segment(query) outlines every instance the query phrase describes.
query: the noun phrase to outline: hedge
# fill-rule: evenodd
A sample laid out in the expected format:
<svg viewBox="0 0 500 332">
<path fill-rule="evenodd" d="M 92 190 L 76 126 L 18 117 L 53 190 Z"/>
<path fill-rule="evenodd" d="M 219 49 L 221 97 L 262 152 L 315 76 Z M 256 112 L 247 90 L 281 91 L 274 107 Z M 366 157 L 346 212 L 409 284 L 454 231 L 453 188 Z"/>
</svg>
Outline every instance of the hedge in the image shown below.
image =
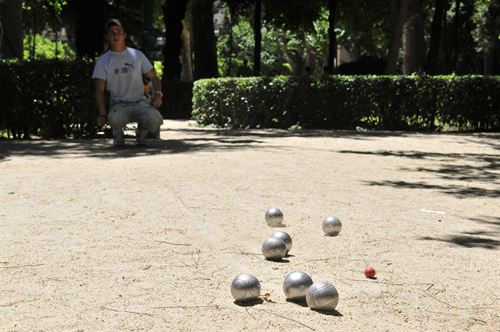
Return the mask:
<svg viewBox="0 0 500 332">
<path fill-rule="evenodd" d="M 16 138 L 27 138 L 34 135 L 44 138 L 94 137 L 97 132 L 96 118 L 98 113 L 94 97 L 94 84 L 91 78 L 94 62 L 90 60 L 79 59 L 70 61 L 50 60 L 22 61 L 24 62 L 0 61 L 0 135 Z M 164 104 L 161 110 L 164 117 L 183 118 L 189 118 L 191 114 L 192 82 L 171 82 L 164 86 L 165 95 Z"/>
<path fill-rule="evenodd" d="M 96 121 L 96 115 L 95 102 L 93 96 L 93 83 L 90 78 L 93 64 L 84 60 L 70 62 L 49 60 L 33 62 L 0 62 L 0 79 L 2 86 L 0 93 L 0 102 L 1 112 L 0 119 L 1 129 L 10 131 L 14 138 L 23 136 L 28 138 L 32 133 L 47 138 L 56 138 L 68 136 L 87 136 L 95 133 Z"/>
<path fill-rule="evenodd" d="M 448 130 L 471 131 L 500 131 L 500 76 L 326 76 L 317 80 L 286 76 L 279 77 L 206 79 L 195 82 L 193 93 L 193 117 L 200 125 L 214 125 L 227 128 L 288 128 L 295 127 L 321 129 L 353 129 L 358 126 L 366 128 L 386 130 L 410 130 L 427 131 Z"/>
<path fill-rule="evenodd" d="M 201 124 L 232 128 L 287 128 L 294 127 L 328 129 L 353 129 L 358 126 L 367 128 L 391 130 L 423 130 L 500 131 L 500 77 L 472 76 L 326 76 L 316 80 L 281 76 L 270 78 L 227 78 L 199 80 L 194 85 L 190 82 L 167 82 L 164 87 L 165 95 L 162 113 L 167 118 L 190 118 L 193 98 L 193 118 Z M 90 78 L 94 64 L 91 60 L 62 61 L 54 60 L 39 60 L 31 62 L 14 62 L 0 61 L 0 135 L 17 138 L 35 135 L 45 138 L 80 137 L 93 137 L 97 133 L 93 82 Z"/>
</svg>

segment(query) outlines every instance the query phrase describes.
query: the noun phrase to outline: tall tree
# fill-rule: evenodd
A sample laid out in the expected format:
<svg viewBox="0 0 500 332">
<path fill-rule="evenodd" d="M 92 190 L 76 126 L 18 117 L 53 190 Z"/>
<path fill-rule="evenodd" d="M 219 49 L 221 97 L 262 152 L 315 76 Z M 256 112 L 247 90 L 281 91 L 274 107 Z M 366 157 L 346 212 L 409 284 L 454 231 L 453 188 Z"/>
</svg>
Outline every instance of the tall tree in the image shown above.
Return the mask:
<svg viewBox="0 0 500 332">
<path fill-rule="evenodd" d="M 455 72 L 460 74 L 481 73 L 483 66 L 481 55 L 477 52 L 473 38 L 473 34 L 474 26 L 473 17 L 477 4 L 475 0 L 463 0 L 460 10 L 460 21 L 461 23 L 457 30 L 459 38 L 457 40 L 458 43 L 456 48 L 455 63 Z"/>
<path fill-rule="evenodd" d="M 434 11 L 431 27 L 429 50 L 426 63 L 425 69 L 427 73 L 432 75 L 437 73 L 439 54 L 441 47 L 442 33 L 446 17 L 446 9 L 448 5 L 449 0 L 435 0 Z"/>
<path fill-rule="evenodd" d="M 95 57 L 102 53 L 103 49 L 104 25 L 104 8 L 105 4 L 104 0 L 76 0 L 69 3 L 74 5 L 76 16 L 76 54 L 79 56 Z"/>
<path fill-rule="evenodd" d="M 192 42 L 192 16 L 189 10 L 187 10 L 184 18 L 182 21 L 183 26 L 182 35 L 182 43 L 180 60 L 182 67 L 180 78 L 181 81 L 192 82 L 193 80 L 193 71 Z"/>
<path fill-rule="evenodd" d="M 234 42 L 233 27 L 235 23 L 237 20 L 237 12 L 234 7 L 235 6 L 228 6 L 228 13 L 227 18 L 228 16 L 227 24 L 229 32 L 229 36 L 228 40 L 227 45 L 228 52 L 227 50 L 228 61 L 227 76 L 231 76 L 234 47 Z M 249 61 L 245 59 L 244 61 Z"/>
<path fill-rule="evenodd" d="M 217 53 L 215 36 L 214 32 L 213 11 L 214 0 L 191 0 L 190 6 L 191 6 L 192 19 L 193 39 L 194 70 L 193 74 L 195 79 L 205 78 L 218 77 Z"/>
<path fill-rule="evenodd" d="M 182 68 L 180 60 L 180 56 L 182 47 L 182 39 L 183 25 L 182 21 L 185 16 L 188 3 L 188 0 L 166 0 L 162 7 L 161 6 L 164 16 L 166 42 L 163 51 L 164 58 L 163 65 L 164 69 L 163 78 L 164 81 L 179 81 L 180 79 Z"/>
<path fill-rule="evenodd" d="M 482 54 L 483 70 L 484 75 L 492 75 L 500 73 L 500 47 L 498 39 L 498 35 L 500 32 L 500 3 L 496 0 L 483 0 L 481 1 L 476 1 L 476 11 L 474 19 L 476 27 L 476 31 L 474 31 L 478 51 Z"/>
<path fill-rule="evenodd" d="M 423 10 L 423 0 L 409 0 L 408 14 L 403 34 L 404 38 L 404 56 L 403 73 L 406 74 L 418 73 L 422 72 L 425 60 L 425 40 L 424 33 Z"/>
<path fill-rule="evenodd" d="M 337 8 L 337 0 L 328 0 L 328 8 L 329 12 L 328 21 L 329 22 L 328 27 L 328 37 L 329 41 L 328 45 L 328 56 L 326 68 L 326 74 L 333 74 L 334 66 L 334 62 L 336 57 L 337 45 L 336 35 L 335 28 L 335 19 Z"/>
<path fill-rule="evenodd" d="M 261 33 L 262 23 L 261 17 L 262 9 L 262 0 L 255 0 L 254 23 L 254 60 L 253 58 L 254 63 L 253 72 L 254 76 L 260 76 L 261 68 L 261 59 L 262 37 Z"/>
<path fill-rule="evenodd" d="M 397 74 L 397 64 L 399 53 L 400 47 L 401 49 L 403 27 L 406 20 L 408 10 L 409 0 L 391 0 L 390 31 L 390 38 L 388 50 L 388 57 L 386 69 L 386 74 Z"/>
<path fill-rule="evenodd" d="M 462 22 L 461 7 L 463 1 L 459 0 L 455 0 L 455 8 L 454 23 L 455 21 L 453 32 L 453 41 L 452 54 L 452 60 L 451 64 L 454 71 L 456 70 L 457 65 L 459 58 L 461 38 L 460 33 Z"/>
<path fill-rule="evenodd" d="M 3 28 L 3 37 L 0 42 L 1 46 L 1 54 L 3 58 L 12 58 L 23 59 L 23 37 L 22 14 L 22 0 L 6 0 L 0 3 L 0 22 Z"/>
</svg>

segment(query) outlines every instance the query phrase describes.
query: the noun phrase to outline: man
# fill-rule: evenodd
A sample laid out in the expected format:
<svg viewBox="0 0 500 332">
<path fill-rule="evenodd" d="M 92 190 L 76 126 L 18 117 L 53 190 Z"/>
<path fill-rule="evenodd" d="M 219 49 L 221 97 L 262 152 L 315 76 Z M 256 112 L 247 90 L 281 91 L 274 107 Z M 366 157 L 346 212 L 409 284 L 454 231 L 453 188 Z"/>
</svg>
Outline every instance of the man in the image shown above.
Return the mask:
<svg viewBox="0 0 500 332">
<path fill-rule="evenodd" d="M 127 47 L 125 42 L 126 33 L 122 24 L 118 19 L 111 19 L 105 24 L 106 38 L 109 43 L 110 49 L 97 60 L 92 77 L 95 81 L 95 97 L 99 112 L 97 122 L 99 126 L 104 126 L 107 120 L 112 129 L 114 138 L 112 146 L 124 146 L 123 129 L 128 122 L 137 122 L 136 141 L 137 145 L 144 145 L 148 132 L 159 135 L 159 129 L 163 122 L 163 118 L 157 108 L 161 106 L 163 96 L 160 82 L 151 63 L 142 52 L 136 49 Z M 144 93 L 143 74 L 151 80 L 155 91 L 150 104 L 146 99 Z M 107 113 L 104 96 L 105 88 L 110 92 L 109 114 Z"/>
</svg>

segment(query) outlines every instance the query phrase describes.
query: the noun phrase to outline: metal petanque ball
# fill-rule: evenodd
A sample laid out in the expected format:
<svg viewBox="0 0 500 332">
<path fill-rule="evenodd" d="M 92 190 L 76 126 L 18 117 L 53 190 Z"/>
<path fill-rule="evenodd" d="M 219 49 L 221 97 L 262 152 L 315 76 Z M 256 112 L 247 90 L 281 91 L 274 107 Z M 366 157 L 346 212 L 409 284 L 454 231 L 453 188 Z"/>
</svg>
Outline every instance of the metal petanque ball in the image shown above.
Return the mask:
<svg viewBox="0 0 500 332">
<path fill-rule="evenodd" d="M 327 282 L 318 282 L 310 286 L 306 294 L 306 300 L 307 304 L 310 308 L 314 310 L 327 311 L 333 311 L 336 307 L 338 303 L 339 297 L 338 291 L 334 286 Z"/>
<path fill-rule="evenodd" d="M 287 251 L 287 253 L 291 250 L 292 246 L 292 240 L 291 236 L 287 233 L 283 231 L 275 231 L 277 232 L 273 232 L 270 237 L 272 237 L 280 239 L 285 243 Z"/>
<path fill-rule="evenodd" d="M 268 209 L 265 215 L 265 219 L 268 225 L 272 227 L 277 227 L 281 225 L 282 225 L 284 217 L 282 211 L 278 208 L 272 208 Z"/>
<path fill-rule="evenodd" d="M 285 242 L 284 242 L 280 239 L 279 238 L 269 237 L 264 242 L 262 246 L 262 252 L 266 259 L 275 261 L 279 261 L 280 260 L 286 255 L 287 251 Z"/>
<path fill-rule="evenodd" d="M 257 299 L 260 294 L 261 287 L 260 283 L 256 277 L 248 273 L 244 273 L 239 275 L 232 281 L 231 288 L 231 293 L 236 302 L 246 302 L 251 301 Z"/>
<path fill-rule="evenodd" d="M 325 234 L 329 236 L 334 236 L 338 235 L 341 230 L 342 226 L 342 224 L 339 218 L 331 216 L 330 216 L 326 218 L 325 218 L 322 225 L 322 228 Z"/>
<path fill-rule="evenodd" d="M 309 275 L 303 272 L 299 271 L 293 271 L 288 274 L 285 278 L 283 285 L 283 290 L 285 295 L 287 299 L 294 300 L 299 300 L 304 299 L 309 288 L 313 283 L 313 281 Z"/>
</svg>

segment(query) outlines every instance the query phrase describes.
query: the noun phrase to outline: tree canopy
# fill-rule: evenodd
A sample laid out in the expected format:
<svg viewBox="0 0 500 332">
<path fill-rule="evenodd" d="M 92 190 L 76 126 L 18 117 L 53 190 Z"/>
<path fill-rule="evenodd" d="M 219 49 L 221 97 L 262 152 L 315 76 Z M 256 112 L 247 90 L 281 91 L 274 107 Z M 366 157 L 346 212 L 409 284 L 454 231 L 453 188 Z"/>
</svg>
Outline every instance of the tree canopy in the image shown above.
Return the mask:
<svg viewBox="0 0 500 332">
<path fill-rule="evenodd" d="M 263 67 L 257 72 L 265 75 L 288 74 L 322 74 L 331 61 L 329 56 L 336 57 L 336 72 L 361 73 L 361 67 L 370 63 L 375 74 L 375 67 L 384 64 L 390 73 L 407 73 L 418 72 L 432 74 L 452 73 L 463 74 L 469 73 L 488 74 L 500 73 L 500 3 L 496 0 L 335 0 L 286 1 L 278 0 L 153 0 L 153 27 L 164 34 L 165 48 L 163 53 L 165 66 L 179 72 L 179 67 L 168 66 L 177 59 L 185 59 L 180 64 L 183 72 L 197 72 L 194 78 L 220 75 L 239 75 L 244 67 Z M 110 17 L 119 17 L 125 22 L 131 46 L 143 48 L 144 26 L 144 1 L 132 0 L 42 0 L 24 1 L 8 0 L 7 4 L 22 4 L 22 30 L 7 28 L 8 12 L 17 7 L 1 3 L 2 48 L 16 40 L 24 40 L 24 45 L 17 43 L 31 58 L 47 56 L 98 56 L 104 49 L 103 22 Z M 37 52 L 37 47 L 47 47 L 52 41 L 56 52 Z M 350 66 L 340 70 L 343 62 L 351 62 Z M 170 77 L 180 79 L 178 72 Z M 256 7 L 261 5 L 261 11 L 256 12 Z M 3 57 L 12 56 L 4 52 Z"/>
</svg>

